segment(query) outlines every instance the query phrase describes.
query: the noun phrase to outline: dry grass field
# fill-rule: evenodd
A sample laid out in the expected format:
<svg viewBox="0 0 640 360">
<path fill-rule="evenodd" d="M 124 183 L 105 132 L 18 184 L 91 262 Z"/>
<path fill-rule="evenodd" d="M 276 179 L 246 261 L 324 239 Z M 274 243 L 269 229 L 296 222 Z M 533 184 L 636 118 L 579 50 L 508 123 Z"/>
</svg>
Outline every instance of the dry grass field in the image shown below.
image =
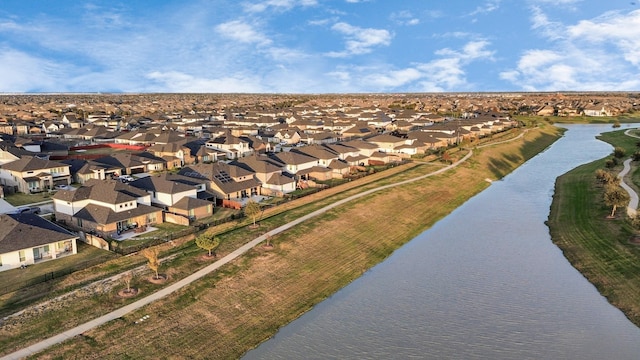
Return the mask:
<svg viewBox="0 0 640 360">
<path fill-rule="evenodd" d="M 560 134 L 560 130 L 551 126 L 542 126 L 529 131 L 523 139 L 477 150 L 472 158 L 454 170 L 413 183 L 375 193 L 347 204 L 272 238 L 274 245 L 272 249 L 257 247 L 231 264 L 158 302 L 47 350 L 33 358 L 136 358 L 162 358 L 180 359 L 193 358 L 222 359 L 237 358 L 274 334 L 278 329 L 358 277 L 365 271 L 386 258 L 395 250 L 489 185 L 486 180 L 501 178 L 552 143 Z M 93 298 L 81 299 L 67 315 L 60 311 L 46 313 L 38 320 L 47 331 L 32 332 L 35 322 L 13 325 L 10 333 L 0 331 L 0 337 L 11 337 L 15 340 L 7 342 L 4 353 L 26 344 L 14 337 L 23 335 L 29 338 L 26 343 L 35 341 L 56 328 L 68 328 L 86 316 L 85 312 L 98 313 L 114 306 L 105 302 L 105 295 L 97 295 Z M 415 166 L 398 173 L 397 177 L 384 177 L 380 183 L 395 181 L 432 170 L 425 166 Z M 179 275 L 181 264 L 198 263 L 201 253 L 188 253 L 189 259 L 183 259 L 172 266 Z M 343 197 L 362 188 L 348 190 L 325 190 L 340 192 L 336 197 Z M 107 299 L 114 303 L 124 302 L 112 294 Z M 153 291 L 150 285 L 143 285 L 142 293 Z M 149 314 L 147 321 L 136 324 L 136 320 Z M 326 197 L 329 193 L 321 192 L 317 196 Z M 323 200 L 313 206 L 319 208 Z M 269 226 L 266 219 L 261 226 Z M 271 211 L 282 212 L 283 208 Z"/>
</svg>

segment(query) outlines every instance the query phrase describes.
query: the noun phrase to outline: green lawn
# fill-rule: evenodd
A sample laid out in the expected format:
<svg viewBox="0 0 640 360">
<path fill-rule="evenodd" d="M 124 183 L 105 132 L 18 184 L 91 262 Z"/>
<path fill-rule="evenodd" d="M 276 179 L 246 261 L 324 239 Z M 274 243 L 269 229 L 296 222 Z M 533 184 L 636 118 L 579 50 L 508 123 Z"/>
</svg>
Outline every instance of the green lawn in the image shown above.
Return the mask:
<svg viewBox="0 0 640 360">
<path fill-rule="evenodd" d="M 0 272 L 0 293 L 4 294 L 8 292 L 25 286 L 25 285 L 42 282 L 43 279 L 58 278 L 65 275 L 106 261 L 118 257 L 114 253 L 94 247 L 78 241 L 78 254 L 68 256 L 58 259 L 39 263 L 31 265 L 24 269 L 14 269 Z"/>
<path fill-rule="evenodd" d="M 9 203 L 14 206 L 20 206 L 28 204 L 41 202 L 46 201 L 50 201 L 53 194 L 54 193 L 42 192 L 43 193 L 31 194 L 17 193 L 9 195 L 5 195 L 5 200 Z"/>
<path fill-rule="evenodd" d="M 640 245 L 632 244 L 631 240 L 637 232 L 632 227 L 624 211 L 620 210 L 616 219 L 606 219 L 612 209 L 603 203 L 603 188 L 595 182 L 595 170 L 604 168 L 604 159 L 577 168 L 558 178 L 548 223 L 552 239 L 556 243 L 573 266 L 577 269 L 615 306 L 622 310 L 631 321 L 640 326 L 640 251 Z M 603 134 L 602 139 L 627 149 L 635 147 L 635 140 L 616 132 Z M 638 179 L 637 170 L 633 174 L 633 179 Z M 618 166 L 614 171 L 620 171 L 622 167 Z"/>
</svg>

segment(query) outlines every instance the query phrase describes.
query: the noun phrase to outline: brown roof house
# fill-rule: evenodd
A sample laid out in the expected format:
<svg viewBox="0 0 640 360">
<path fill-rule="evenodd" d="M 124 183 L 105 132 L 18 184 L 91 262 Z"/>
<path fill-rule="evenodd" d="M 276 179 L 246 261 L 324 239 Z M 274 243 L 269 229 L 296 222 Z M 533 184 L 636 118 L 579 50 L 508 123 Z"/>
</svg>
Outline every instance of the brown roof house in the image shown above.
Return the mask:
<svg viewBox="0 0 640 360">
<path fill-rule="evenodd" d="M 13 186 L 18 192 L 27 193 L 31 193 L 45 191 L 53 189 L 57 185 L 69 185 L 71 182 L 70 165 L 54 161 L 44 160 L 37 157 L 24 156 L 18 160 L 4 164 L 0 166 L 0 184 L 7 186 Z"/>
<path fill-rule="evenodd" d="M 136 228 L 163 222 L 162 208 L 151 206 L 151 195 L 145 191 L 116 180 L 90 180 L 76 190 L 60 190 L 53 197 L 54 208 L 57 221 L 62 221 L 68 226 L 84 231 L 93 231 L 104 237 L 118 238 L 120 233 Z"/>
<path fill-rule="evenodd" d="M 233 136 L 229 130 L 225 135 L 219 136 L 215 138 L 210 140 L 206 143 L 206 147 L 223 151 L 228 159 L 234 159 L 251 155 L 255 152 L 250 146 L 250 142 L 246 140 L 239 137 Z"/>
<path fill-rule="evenodd" d="M 264 195 L 282 196 L 296 190 L 296 182 L 293 176 L 283 174 L 285 168 L 283 164 L 273 160 L 265 155 L 255 155 L 239 159 L 230 164 L 239 166 L 254 172 L 256 178 L 262 183 L 261 192 Z"/>
<path fill-rule="evenodd" d="M 259 195 L 262 185 L 260 181 L 256 179 L 253 172 L 242 167 L 222 162 L 207 164 L 197 164 L 181 169 L 180 175 L 197 178 L 203 178 L 209 180 L 209 189 L 216 195 L 217 199 L 222 200 L 220 205 L 224 207 L 231 207 L 240 208 L 252 197 Z"/>
<path fill-rule="evenodd" d="M 190 220 L 195 220 L 213 215 L 214 202 L 198 198 L 198 194 L 199 186 L 192 184 L 183 183 L 185 182 L 169 180 L 176 177 L 176 175 L 169 175 L 165 173 L 158 176 L 151 176 L 138 179 L 128 184 L 146 191 L 151 195 L 151 201 L 154 206 L 165 208 L 169 213 L 178 215 L 189 220 L 185 222 L 175 217 L 167 217 L 167 213 L 165 213 L 165 221 L 178 223 L 188 225 Z"/>
<path fill-rule="evenodd" d="M 0 271 L 12 269 L 41 262 L 60 258 L 77 253 L 77 236 L 55 224 L 34 214 L 26 213 L 22 214 L 0 214 Z"/>
</svg>

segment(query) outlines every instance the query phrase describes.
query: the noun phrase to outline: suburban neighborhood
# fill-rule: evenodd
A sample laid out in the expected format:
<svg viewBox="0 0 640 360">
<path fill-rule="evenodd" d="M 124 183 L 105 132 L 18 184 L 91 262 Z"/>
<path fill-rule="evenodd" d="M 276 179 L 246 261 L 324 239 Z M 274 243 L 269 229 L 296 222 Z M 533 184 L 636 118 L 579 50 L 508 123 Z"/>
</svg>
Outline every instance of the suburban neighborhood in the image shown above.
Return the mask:
<svg viewBox="0 0 640 360">
<path fill-rule="evenodd" d="M 270 198 L 283 198 L 309 188 L 326 186 L 329 181 L 343 181 L 366 174 L 370 166 L 382 166 L 442 154 L 455 145 L 467 144 L 517 126 L 514 115 L 526 115 L 535 117 L 608 116 L 635 111 L 640 105 L 627 95 L 588 94 L 472 94 L 420 96 L 398 95 L 295 96 L 153 94 L 137 95 L 4 95 L 0 97 L 0 182 L 3 198 L 18 194 L 46 194 L 53 206 L 50 214 L 32 227 L 20 226 L 33 223 L 35 214 L 15 215 L 24 209 L 8 207 L 3 219 L 25 235 L 17 238 L 10 231 L 0 240 L 0 272 L 76 252 L 76 240 L 108 250 L 121 239 L 144 235 L 154 231 L 157 224 L 168 223 L 189 226 L 223 209 L 241 210 L 249 201 L 259 203 Z M 41 231 L 54 232 L 65 238 L 50 244 L 28 242 L 23 239 L 42 239 Z"/>
</svg>

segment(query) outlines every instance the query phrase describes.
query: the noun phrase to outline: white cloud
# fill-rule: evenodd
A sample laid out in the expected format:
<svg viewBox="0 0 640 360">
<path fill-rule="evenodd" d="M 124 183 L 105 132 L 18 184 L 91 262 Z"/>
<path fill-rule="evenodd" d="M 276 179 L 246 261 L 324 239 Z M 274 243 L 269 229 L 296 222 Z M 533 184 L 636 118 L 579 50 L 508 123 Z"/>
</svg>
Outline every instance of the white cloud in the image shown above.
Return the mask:
<svg viewBox="0 0 640 360">
<path fill-rule="evenodd" d="M 501 1 L 502 0 L 488 0 L 483 4 L 479 6 L 473 11 L 466 16 L 475 16 L 477 15 L 490 13 L 499 9 Z"/>
<path fill-rule="evenodd" d="M 549 39 L 555 40 L 560 39 L 564 36 L 563 25 L 558 22 L 554 22 L 550 21 L 545 13 L 538 7 L 534 6 L 532 9 L 532 15 L 531 19 L 532 23 L 532 29 L 536 30 L 541 32 L 543 36 L 547 37 Z"/>
<path fill-rule="evenodd" d="M 473 85 L 468 83 L 466 77 L 466 69 L 472 62 L 492 59 L 493 51 L 486 50 L 490 43 L 486 41 L 467 42 L 460 50 L 443 49 L 436 52 L 439 58 L 423 63 L 417 63 L 412 66 L 400 69 L 395 69 L 387 63 L 375 66 L 351 67 L 344 66 L 326 75 L 337 81 L 341 91 L 349 92 L 358 91 L 425 91 L 432 92 L 473 90 Z"/>
<path fill-rule="evenodd" d="M 575 4 L 580 2 L 584 0 L 529 0 L 535 3 L 540 3 L 556 5 L 562 5 Z"/>
<path fill-rule="evenodd" d="M 409 11 L 404 10 L 404 11 L 395 12 L 390 15 L 390 19 L 394 22 L 401 25 L 409 25 L 407 26 L 417 25 L 421 22 L 420 21 L 416 16 L 415 18 L 414 14 Z"/>
<path fill-rule="evenodd" d="M 247 2 L 242 4 L 245 11 L 251 13 L 257 13 L 266 11 L 270 9 L 273 9 L 277 11 L 288 11 L 298 6 L 303 7 L 317 6 L 317 0 L 265 0 L 267 1 L 255 2 Z"/>
<path fill-rule="evenodd" d="M 340 52 L 332 52 L 325 54 L 330 57 L 347 57 L 353 55 L 358 55 L 370 53 L 375 46 L 388 46 L 391 42 L 392 36 L 389 31 L 383 29 L 363 28 L 358 27 L 342 22 L 332 25 L 332 30 L 339 32 L 345 36 L 345 50 Z"/>
<path fill-rule="evenodd" d="M 149 86 L 152 89 L 159 89 L 156 91 L 179 92 L 208 93 L 216 92 L 231 93 L 250 93 L 265 92 L 265 89 L 260 87 L 261 80 L 254 77 L 247 77 L 242 75 L 222 77 L 213 79 L 201 78 L 177 71 L 162 72 L 154 71 L 145 76 L 155 83 Z"/>
<path fill-rule="evenodd" d="M 640 10 L 636 10 L 626 15 L 622 15 L 617 13 L 608 13 L 603 16 L 593 20 L 584 20 L 575 25 L 567 27 L 567 32 L 571 40 L 592 44 L 597 47 L 606 44 L 613 45 L 619 49 L 625 60 L 636 66 L 640 65 Z"/>
<path fill-rule="evenodd" d="M 515 69 L 509 69 L 502 72 L 499 77 L 526 90 L 543 90 L 547 91 L 564 90 L 609 90 L 624 91 L 637 90 L 640 86 L 640 9 L 627 13 L 611 12 L 594 19 L 581 21 L 573 25 L 564 25 L 558 22 L 549 21 L 546 15 L 538 8 L 534 7 L 532 15 L 533 26 L 551 41 L 551 49 L 529 49 L 522 54 Z"/>
<path fill-rule="evenodd" d="M 52 91 L 64 86 L 64 76 L 63 67 L 51 61 L 35 57 L 14 49 L 8 48 L 2 48 L 0 51 L 0 84 L 0 92 L 18 92 L 41 91 Z"/>
<path fill-rule="evenodd" d="M 390 71 L 386 73 L 372 74 L 365 77 L 366 83 L 372 84 L 377 88 L 381 88 L 385 89 L 390 88 L 397 88 L 406 85 L 424 77 L 423 73 L 417 69 L 413 68 L 408 68 L 406 69 Z"/>
<path fill-rule="evenodd" d="M 271 40 L 264 35 L 257 31 L 248 23 L 238 20 L 235 20 L 220 24 L 215 27 L 216 32 L 230 39 L 249 44 L 254 43 L 263 45 L 267 45 L 271 43 Z"/>
</svg>

